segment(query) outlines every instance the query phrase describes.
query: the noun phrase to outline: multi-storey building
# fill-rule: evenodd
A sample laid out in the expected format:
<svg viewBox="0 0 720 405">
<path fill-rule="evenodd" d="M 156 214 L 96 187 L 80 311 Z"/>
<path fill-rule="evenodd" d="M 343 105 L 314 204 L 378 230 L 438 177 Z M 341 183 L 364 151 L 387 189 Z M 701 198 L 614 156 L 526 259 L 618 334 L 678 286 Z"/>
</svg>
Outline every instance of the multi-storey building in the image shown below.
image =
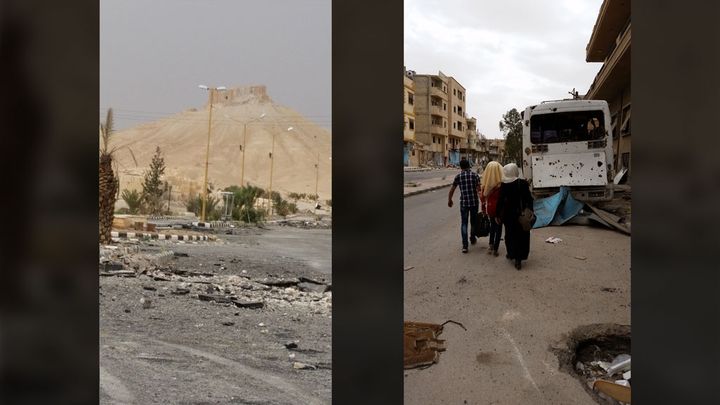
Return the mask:
<svg viewBox="0 0 720 405">
<path fill-rule="evenodd" d="M 415 114 L 416 118 L 415 133 L 416 140 L 422 144 L 419 153 L 419 163 L 440 166 L 446 165 L 448 158 L 448 135 L 449 117 L 448 84 L 449 78 L 441 72 L 436 75 L 414 74 L 415 88 Z"/>
<path fill-rule="evenodd" d="M 404 82 L 404 108 L 403 155 L 403 162 L 404 166 L 418 166 L 419 161 L 418 156 L 417 143 L 415 137 L 415 91 L 414 72 L 405 70 L 403 78 Z"/>
<path fill-rule="evenodd" d="M 489 139 L 488 142 L 488 157 L 489 161 L 496 161 L 504 165 L 505 155 L 505 139 Z"/>
<path fill-rule="evenodd" d="M 468 137 L 467 115 L 465 110 L 466 90 L 457 80 L 438 71 L 438 75 L 420 74 L 414 74 L 415 92 L 415 138 L 418 151 L 418 164 L 429 164 L 438 166 L 457 165 L 461 157 L 461 150 L 467 147 Z"/>
<path fill-rule="evenodd" d="M 478 161 L 479 153 L 479 135 L 476 126 L 477 120 L 473 117 L 465 119 L 465 136 L 460 145 L 460 155 L 470 161 L 473 165 Z"/>
<path fill-rule="evenodd" d="M 631 158 L 631 128 L 630 123 L 631 101 L 630 81 L 631 67 L 631 33 L 630 0 L 603 0 L 590 40 L 586 48 L 586 62 L 602 62 L 603 66 L 598 73 L 584 98 L 606 100 L 609 106 L 612 119 L 614 151 L 615 159 L 614 166 L 618 171 L 625 167 L 628 171 L 628 182 L 630 178 Z"/>
<path fill-rule="evenodd" d="M 449 163 L 455 165 L 459 164 L 460 158 L 460 150 L 463 142 L 467 139 L 465 105 L 465 88 L 456 81 L 453 77 L 448 77 L 448 119 L 450 122 L 448 125 L 448 159 Z"/>
</svg>

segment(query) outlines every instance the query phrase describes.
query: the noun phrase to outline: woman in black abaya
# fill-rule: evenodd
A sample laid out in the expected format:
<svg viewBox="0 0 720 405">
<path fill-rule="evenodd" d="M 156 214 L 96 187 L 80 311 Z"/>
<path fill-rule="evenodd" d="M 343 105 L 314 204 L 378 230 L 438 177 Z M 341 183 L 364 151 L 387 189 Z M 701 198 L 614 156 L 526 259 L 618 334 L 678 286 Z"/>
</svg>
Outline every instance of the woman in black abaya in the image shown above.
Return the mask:
<svg viewBox="0 0 720 405">
<path fill-rule="evenodd" d="M 522 260 L 527 260 L 529 254 L 530 236 L 530 232 L 523 229 L 518 221 L 518 217 L 525 207 L 532 209 L 533 205 L 533 199 L 530 191 L 528 182 L 526 180 L 519 178 L 519 169 L 516 164 L 512 163 L 503 167 L 503 176 L 497 208 L 498 215 L 505 228 L 505 242 L 507 254 L 506 257 L 514 262 L 516 269 L 520 271 Z"/>
</svg>

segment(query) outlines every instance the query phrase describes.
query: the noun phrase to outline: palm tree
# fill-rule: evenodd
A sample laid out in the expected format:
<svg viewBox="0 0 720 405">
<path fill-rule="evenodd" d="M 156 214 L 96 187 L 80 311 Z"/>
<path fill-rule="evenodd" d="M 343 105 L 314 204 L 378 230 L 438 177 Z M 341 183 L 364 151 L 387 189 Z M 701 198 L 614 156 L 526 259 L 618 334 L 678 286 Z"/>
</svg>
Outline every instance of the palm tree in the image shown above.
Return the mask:
<svg viewBox="0 0 720 405">
<path fill-rule="evenodd" d="M 103 244 L 109 244 L 111 241 L 111 232 L 114 215 L 115 202 L 118 197 L 119 183 L 119 179 L 113 168 L 113 157 L 118 148 L 109 148 L 110 139 L 113 132 L 113 117 L 112 108 L 108 109 L 106 119 L 104 123 L 100 123 L 99 131 L 101 144 L 99 154 L 99 242 Z M 132 150 L 128 149 L 136 165 L 138 165 Z"/>
</svg>

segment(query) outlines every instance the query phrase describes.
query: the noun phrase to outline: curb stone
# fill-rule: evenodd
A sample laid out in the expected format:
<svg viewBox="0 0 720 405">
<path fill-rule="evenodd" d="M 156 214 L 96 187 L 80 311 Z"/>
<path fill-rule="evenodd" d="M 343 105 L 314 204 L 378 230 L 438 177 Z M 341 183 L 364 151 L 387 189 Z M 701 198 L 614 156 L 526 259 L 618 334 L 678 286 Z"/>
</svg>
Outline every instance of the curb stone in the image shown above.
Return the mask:
<svg viewBox="0 0 720 405">
<path fill-rule="evenodd" d="M 125 232 L 111 231 L 111 237 L 116 238 L 125 238 L 129 239 L 133 238 L 178 241 L 211 241 L 216 239 L 210 236 L 182 235 L 161 234 L 155 233 L 131 232 Z"/>
<path fill-rule="evenodd" d="M 405 193 L 404 194 L 403 196 L 406 197 L 415 195 L 435 190 L 451 186 L 453 184 L 451 183 L 446 183 L 448 184 L 444 184 L 436 186 L 420 189 L 422 190 L 417 190 Z"/>
</svg>

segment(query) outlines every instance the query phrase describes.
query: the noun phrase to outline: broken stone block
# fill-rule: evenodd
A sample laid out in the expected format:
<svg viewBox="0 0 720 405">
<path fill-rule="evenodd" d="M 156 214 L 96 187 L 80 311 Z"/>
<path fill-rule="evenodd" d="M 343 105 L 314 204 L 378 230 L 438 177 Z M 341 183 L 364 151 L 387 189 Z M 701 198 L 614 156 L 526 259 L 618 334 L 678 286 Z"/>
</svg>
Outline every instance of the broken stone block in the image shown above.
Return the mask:
<svg viewBox="0 0 720 405">
<path fill-rule="evenodd" d="M 294 362 L 293 364 L 293 368 L 295 369 L 304 370 L 308 369 L 313 370 L 317 368 L 316 366 L 304 363 L 298 362 Z"/>
<path fill-rule="evenodd" d="M 104 271 L 106 272 L 119 271 L 124 269 L 124 265 L 122 263 L 114 262 L 106 262 L 101 264 L 100 268 Z"/>
<path fill-rule="evenodd" d="M 259 309 L 264 308 L 264 303 L 259 301 L 241 301 L 234 299 L 232 299 L 233 304 L 237 307 L 241 308 L 254 309 Z"/>
<path fill-rule="evenodd" d="M 302 282 L 297 284 L 298 289 L 300 289 L 300 291 L 307 292 L 323 293 L 329 290 L 329 285 L 311 283 L 309 282 Z"/>
</svg>

